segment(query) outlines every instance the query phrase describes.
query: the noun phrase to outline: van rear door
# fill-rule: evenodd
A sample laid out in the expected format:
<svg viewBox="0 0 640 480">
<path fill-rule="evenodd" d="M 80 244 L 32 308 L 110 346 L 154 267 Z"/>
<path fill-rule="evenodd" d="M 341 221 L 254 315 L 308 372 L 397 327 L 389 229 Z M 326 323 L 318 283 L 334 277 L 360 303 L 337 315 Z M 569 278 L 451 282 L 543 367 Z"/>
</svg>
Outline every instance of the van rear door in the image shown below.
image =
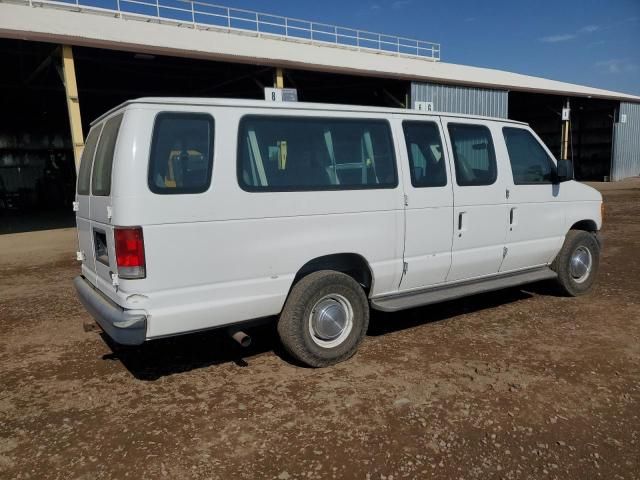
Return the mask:
<svg viewBox="0 0 640 480">
<path fill-rule="evenodd" d="M 112 213 L 112 199 L 111 192 L 112 172 L 118 134 L 123 117 L 123 112 L 105 121 L 96 150 L 93 165 L 91 180 L 91 199 L 90 203 L 91 237 L 93 248 L 96 278 L 96 286 L 106 293 L 112 291 L 114 281 L 113 274 L 117 272 L 113 226 L 111 225 Z"/>
<path fill-rule="evenodd" d="M 102 129 L 102 124 L 98 124 L 91 129 L 87 137 L 82 155 L 77 181 L 76 198 L 76 218 L 78 241 L 78 251 L 82 261 L 82 274 L 90 281 L 95 284 L 96 280 L 95 275 L 95 261 L 92 237 L 91 232 L 91 197 L 90 193 L 92 168 L 96 149 Z"/>
</svg>

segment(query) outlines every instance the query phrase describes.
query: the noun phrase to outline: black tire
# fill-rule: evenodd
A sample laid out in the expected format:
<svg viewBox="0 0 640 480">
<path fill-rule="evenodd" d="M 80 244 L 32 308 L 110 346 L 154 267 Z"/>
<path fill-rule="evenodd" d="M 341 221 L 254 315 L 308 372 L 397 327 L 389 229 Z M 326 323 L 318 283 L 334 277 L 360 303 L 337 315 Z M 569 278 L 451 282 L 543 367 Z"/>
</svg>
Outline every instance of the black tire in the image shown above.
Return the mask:
<svg viewBox="0 0 640 480">
<path fill-rule="evenodd" d="M 355 354 L 367 331 L 369 320 L 369 304 L 362 287 L 352 277 L 336 271 L 324 270 L 308 274 L 294 286 L 289 295 L 279 319 L 277 328 L 282 343 L 289 354 L 299 361 L 311 367 L 325 367 L 347 360 Z M 346 307 L 344 311 L 352 313 L 349 329 L 345 328 L 340 336 L 332 342 L 338 342 L 335 346 L 312 333 L 312 311 L 320 300 L 332 302 L 335 298 L 338 305 Z M 345 301 L 349 304 L 339 303 Z M 326 344 L 321 346 L 318 342 Z"/>
<path fill-rule="evenodd" d="M 577 296 L 582 295 L 590 291 L 596 279 L 599 268 L 600 247 L 595 235 L 589 232 L 577 230 L 569 230 L 562 248 L 550 267 L 558 274 L 557 281 L 563 293 L 569 296 Z M 572 270 L 572 259 L 578 252 L 587 254 L 591 258 L 590 268 L 586 274 L 582 276 L 577 276 L 576 272 Z"/>
</svg>

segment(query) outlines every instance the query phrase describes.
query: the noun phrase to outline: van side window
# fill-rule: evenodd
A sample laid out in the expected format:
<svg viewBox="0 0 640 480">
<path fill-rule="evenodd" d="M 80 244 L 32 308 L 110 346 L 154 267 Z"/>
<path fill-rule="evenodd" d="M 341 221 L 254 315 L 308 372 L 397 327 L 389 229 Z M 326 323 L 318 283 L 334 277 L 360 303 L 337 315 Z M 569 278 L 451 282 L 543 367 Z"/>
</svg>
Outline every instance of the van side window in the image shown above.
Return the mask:
<svg viewBox="0 0 640 480">
<path fill-rule="evenodd" d="M 90 195 L 91 173 L 94 156 L 100 133 L 102 129 L 102 125 L 98 125 L 91 129 L 87 137 L 81 158 L 80 168 L 79 169 L 77 183 L 77 191 L 78 195 Z"/>
<path fill-rule="evenodd" d="M 549 184 L 553 182 L 555 171 L 555 166 L 547 153 L 534 136 L 528 131 L 522 128 L 504 127 L 503 132 L 511 165 L 513 180 L 515 185 L 539 184 Z"/>
<path fill-rule="evenodd" d="M 495 153 L 490 130 L 486 126 L 466 124 L 453 124 L 449 123 L 448 128 L 453 151 L 456 174 L 456 181 L 459 186 L 480 186 L 493 184 L 497 178 L 497 169 Z"/>
<path fill-rule="evenodd" d="M 438 187 L 447 185 L 447 178 L 445 162 L 439 130 L 437 126 L 434 122 L 415 121 L 404 121 L 403 127 L 409 160 L 412 186 L 417 187 Z"/>
<path fill-rule="evenodd" d="M 214 144 L 214 120 L 209 114 L 165 112 L 157 115 L 154 126 L 148 175 L 148 184 L 151 191 L 160 194 L 193 194 L 205 192 L 210 186 L 212 171 Z"/>
<path fill-rule="evenodd" d="M 106 196 L 110 195 L 111 185 L 111 178 L 113 159 L 118 132 L 124 114 L 120 114 L 107 120 L 103 128 L 97 148 L 95 156 L 92 177 L 92 186 L 91 193 L 95 196 Z"/>
<path fill-rule="evenodd" d="M 393 143 L 389 122 L 373 119 L 341 119 L 331 118 L 256 116 L 245 116 L 240 123 L 239 134 L 238 180 L 242 188 L 249 191 L 295 191 L 376 188 L 393 188 L 397 186 L 397 177 Z"/>
</svg>

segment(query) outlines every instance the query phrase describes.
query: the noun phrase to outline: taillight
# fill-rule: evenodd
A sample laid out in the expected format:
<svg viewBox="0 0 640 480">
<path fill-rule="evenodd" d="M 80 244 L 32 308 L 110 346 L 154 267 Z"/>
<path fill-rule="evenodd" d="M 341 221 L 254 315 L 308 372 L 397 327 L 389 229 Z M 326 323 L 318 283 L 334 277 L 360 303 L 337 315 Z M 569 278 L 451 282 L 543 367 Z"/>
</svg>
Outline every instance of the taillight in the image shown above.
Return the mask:
<svg viewBox="0 0 640 480">
<path fill-rule="evenodd" d="M 138 279 L 145 278 L 146 274 L 143 234 L 141 227 L 128 227 L 124 228 L 115 228 L 114 232 L 116 261 L 118 269 L 118 277 L 126 279 Z"/>
</svg>

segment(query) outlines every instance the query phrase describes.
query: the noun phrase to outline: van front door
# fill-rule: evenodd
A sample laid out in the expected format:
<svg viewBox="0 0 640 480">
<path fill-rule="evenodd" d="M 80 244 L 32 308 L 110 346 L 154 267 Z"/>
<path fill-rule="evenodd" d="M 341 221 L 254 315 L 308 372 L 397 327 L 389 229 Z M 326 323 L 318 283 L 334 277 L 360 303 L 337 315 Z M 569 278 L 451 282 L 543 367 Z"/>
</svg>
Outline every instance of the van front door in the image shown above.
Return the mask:
<svg viewBox="0 0 640 480">
<path fill-rule="evenodd" d="M 493 129 L 499 128 L 492 123 L 479 120 L 449 119 L 443 118 L 444 128 L 448 134 L 448 147 L 455 179 L 453 190 L 454 197 L 453 220 L 452 263 L 446 282 L 452 282 L 495 274 L 499 271 L 503 258 L 508 215 L 508 208 L 506 202 L 506 187 L 502 176 L 505 166 L 496 156 L 493 139 Z"/>
<path fill-rule="evenodd" d="M 559 200 L 559 185 L 554 184 L 555 166 L 549 154 L 535 136 L 527 128 L 507 126 L 501 129 L 505 142 L 497 141 L 497 150 L 509 160 L 512 176 L 508 179 L 509 187 L 509 221 L 506 240 L 506 254 L 500 270 L 504 272 L 520 270 L 548 264 L 564 242 L 564 210 Z"/>
<path fill-rule="evenodd" d="M 453 232 L 453 194 L 450 168 L 443 148 L 441 126 L 436 116 L 432 118 L 418 121 L 408 120 L 402 121 L 402 131 L 397 131 L 397 138 L 404 138 L 404 142 L 400 141 L 401 150 L 400 161 L 402 161 L 406 199 L 405 253 L 404 258 L 406 268 L 399 290 L 409 290 L 444 283 L 451 265 L 451 243 Z"/>
</svg>

